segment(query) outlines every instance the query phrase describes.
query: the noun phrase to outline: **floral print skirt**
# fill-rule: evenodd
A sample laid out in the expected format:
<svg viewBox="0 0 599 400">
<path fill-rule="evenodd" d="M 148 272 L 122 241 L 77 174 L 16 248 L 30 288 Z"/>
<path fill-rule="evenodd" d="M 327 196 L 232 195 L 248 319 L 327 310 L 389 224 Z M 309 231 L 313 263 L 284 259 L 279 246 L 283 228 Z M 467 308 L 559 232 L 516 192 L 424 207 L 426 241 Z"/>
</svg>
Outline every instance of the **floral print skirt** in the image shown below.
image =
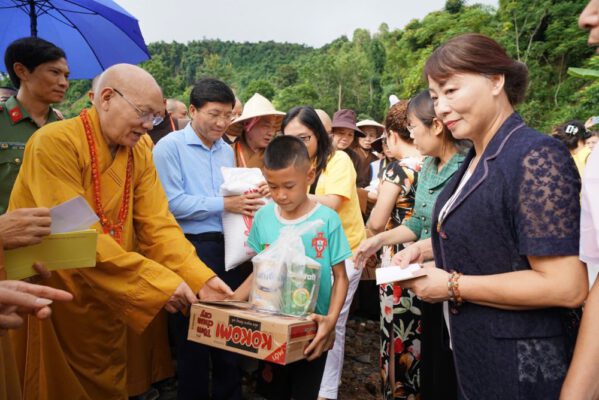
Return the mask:
<svg viewBox="0 0 599 400">
<path fill-rule="evenodd" d="M 384 399 L 417 400 L 421 399 L 420 390 L 421 335 L 422 331 L 421 318 L 421 301 L 409 290 L 404 290 L 397 284 L 384 284 L 379 286 L 380 308 L 380 363 L 382 382 L 382 390 Z"/>
</svg>

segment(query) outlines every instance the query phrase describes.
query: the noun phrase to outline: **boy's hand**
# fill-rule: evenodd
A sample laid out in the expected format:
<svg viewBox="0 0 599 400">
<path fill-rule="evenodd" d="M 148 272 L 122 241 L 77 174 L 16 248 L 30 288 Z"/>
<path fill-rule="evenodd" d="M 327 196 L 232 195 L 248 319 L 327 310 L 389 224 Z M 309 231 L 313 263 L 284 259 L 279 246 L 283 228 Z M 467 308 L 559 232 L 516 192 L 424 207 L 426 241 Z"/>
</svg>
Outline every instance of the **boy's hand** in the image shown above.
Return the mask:
<svg viewBox="0 0 599 400">
<path fill-rule="evenodd" d="M 246 279 L 231 295 L 226 298 L 227 300 L 244 301 L 248 301 L 253 281 L 253 272 Z"/>
<path fill-rule="evenodd" d="M 241 290 L 238 289 L 234 291 L 232 295 L 226 297 L 226 300 L 241 301 L 248 301 L 248 296 L 243 292 L 245 291 Z"/>
<path fill-rule="evenodd" d="M 308 347 L 304 350 L 304 355 L 306 355 L 308 361 L 312 361 L 321 356 L 323 352 L 332 348 L 335 338 L 335 326 L 336 322 L 329 316 L 324 316 L 316 314 L 313 314 L 308 317 L 309 320 L 315 321 L 318 325 L 316 336 L 312 340 Z"/>
</svg>

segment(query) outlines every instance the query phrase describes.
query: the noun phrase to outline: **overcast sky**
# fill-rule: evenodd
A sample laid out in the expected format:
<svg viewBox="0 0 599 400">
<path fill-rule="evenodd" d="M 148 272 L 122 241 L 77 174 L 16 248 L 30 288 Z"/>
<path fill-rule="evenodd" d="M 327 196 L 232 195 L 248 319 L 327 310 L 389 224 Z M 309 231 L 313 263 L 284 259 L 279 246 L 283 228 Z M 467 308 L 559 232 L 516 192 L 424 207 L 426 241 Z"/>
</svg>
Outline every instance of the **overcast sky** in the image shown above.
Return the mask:
<svg viewBox="0 0 599 400">
<path fill-rule="evenodd" d="M 375 33 L 381 23 L 386 22 L 391 29 L 402 28 L 412 19 L 424 17 L 429 12 L 442 9 L 446 0 L 251 0 L 115 0 L 125 9 L 139 19 L 142 32 L 147 43 L 158 41 L 169 41 L 187 42 L 192 40 L 215 39 L 252 42 L 273 40 L 279 42 L 302 43 L 315 47 L 319 47 L 345 34 L 350 38 L 355 28 L 365 28 Z M 468 0 L 467 4 L 481 3 L 497 7 L 499 0 Z"/>
</svg>

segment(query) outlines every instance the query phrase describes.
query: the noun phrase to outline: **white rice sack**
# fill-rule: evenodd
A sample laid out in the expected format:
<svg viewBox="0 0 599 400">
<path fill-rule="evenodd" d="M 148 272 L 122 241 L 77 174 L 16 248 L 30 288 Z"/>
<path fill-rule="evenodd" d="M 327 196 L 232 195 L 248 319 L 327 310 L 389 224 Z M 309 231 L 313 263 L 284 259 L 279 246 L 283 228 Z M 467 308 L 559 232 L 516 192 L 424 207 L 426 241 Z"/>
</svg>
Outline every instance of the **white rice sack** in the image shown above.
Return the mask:
<svg viewBox="0 0 599 400">
<path fill-rule="evenodd" d="M 252 257 L 256 254 L 247 244 L 247 239 L 253 222 L 253 218 L 240 214 L 223 211 L 222 216 L 223 229 L 225 244 L 225 267 L 226 271 L 231 270 Z M 252 190 L 257 190 L 259 185 L 265 180 L 259 168 L 237 168 L 221 167 L 223 181 L 220 190 L 222 196 L 227 196 L 240 195 Z"/>
</svg>

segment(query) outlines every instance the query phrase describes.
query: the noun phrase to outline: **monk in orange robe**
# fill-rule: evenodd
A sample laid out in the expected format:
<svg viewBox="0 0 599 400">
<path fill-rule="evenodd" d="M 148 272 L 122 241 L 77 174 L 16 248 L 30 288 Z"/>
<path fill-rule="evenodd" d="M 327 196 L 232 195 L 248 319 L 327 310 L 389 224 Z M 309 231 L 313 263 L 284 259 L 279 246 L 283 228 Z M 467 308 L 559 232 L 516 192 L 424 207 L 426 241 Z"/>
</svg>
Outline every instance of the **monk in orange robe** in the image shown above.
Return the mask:
<svg viewBox="0 0 599 400">
<path fill-rule="evenodd" d="M 167 200 L 158 178 L 147 141 L 139 140 L 159 119 L 159 111 L 163 106 L 161 90 L 150 74 L 135 66 L 120 64 L 107 69 L 97 82 L 92 108 L 82 111 L 79 117 L 44 126 L 33 135 L 26 146 L 23 163 L 12 193 L 9 208 L 28 207 L 51 207 L 79 195 L 83 196 L 101 219 L 93 227 L 99 232 L 96 268 L 57 271 L 44 283 L 71 292 L 74 296 L 73 302 L 56 304 L 51 319 L 42 322 L 29 318 L 26 328 L 16 332 L 13 336 L 25 400 L 36 399 L 126 399 L 127 327 L 140 334 L 163 308 L 172 313 L 184 309 L 199 298 L 214 299 L 230 295 L 231 291 L 196 255 L 194 247 L 188 242 L 168 209 Z"/>
</svg>

